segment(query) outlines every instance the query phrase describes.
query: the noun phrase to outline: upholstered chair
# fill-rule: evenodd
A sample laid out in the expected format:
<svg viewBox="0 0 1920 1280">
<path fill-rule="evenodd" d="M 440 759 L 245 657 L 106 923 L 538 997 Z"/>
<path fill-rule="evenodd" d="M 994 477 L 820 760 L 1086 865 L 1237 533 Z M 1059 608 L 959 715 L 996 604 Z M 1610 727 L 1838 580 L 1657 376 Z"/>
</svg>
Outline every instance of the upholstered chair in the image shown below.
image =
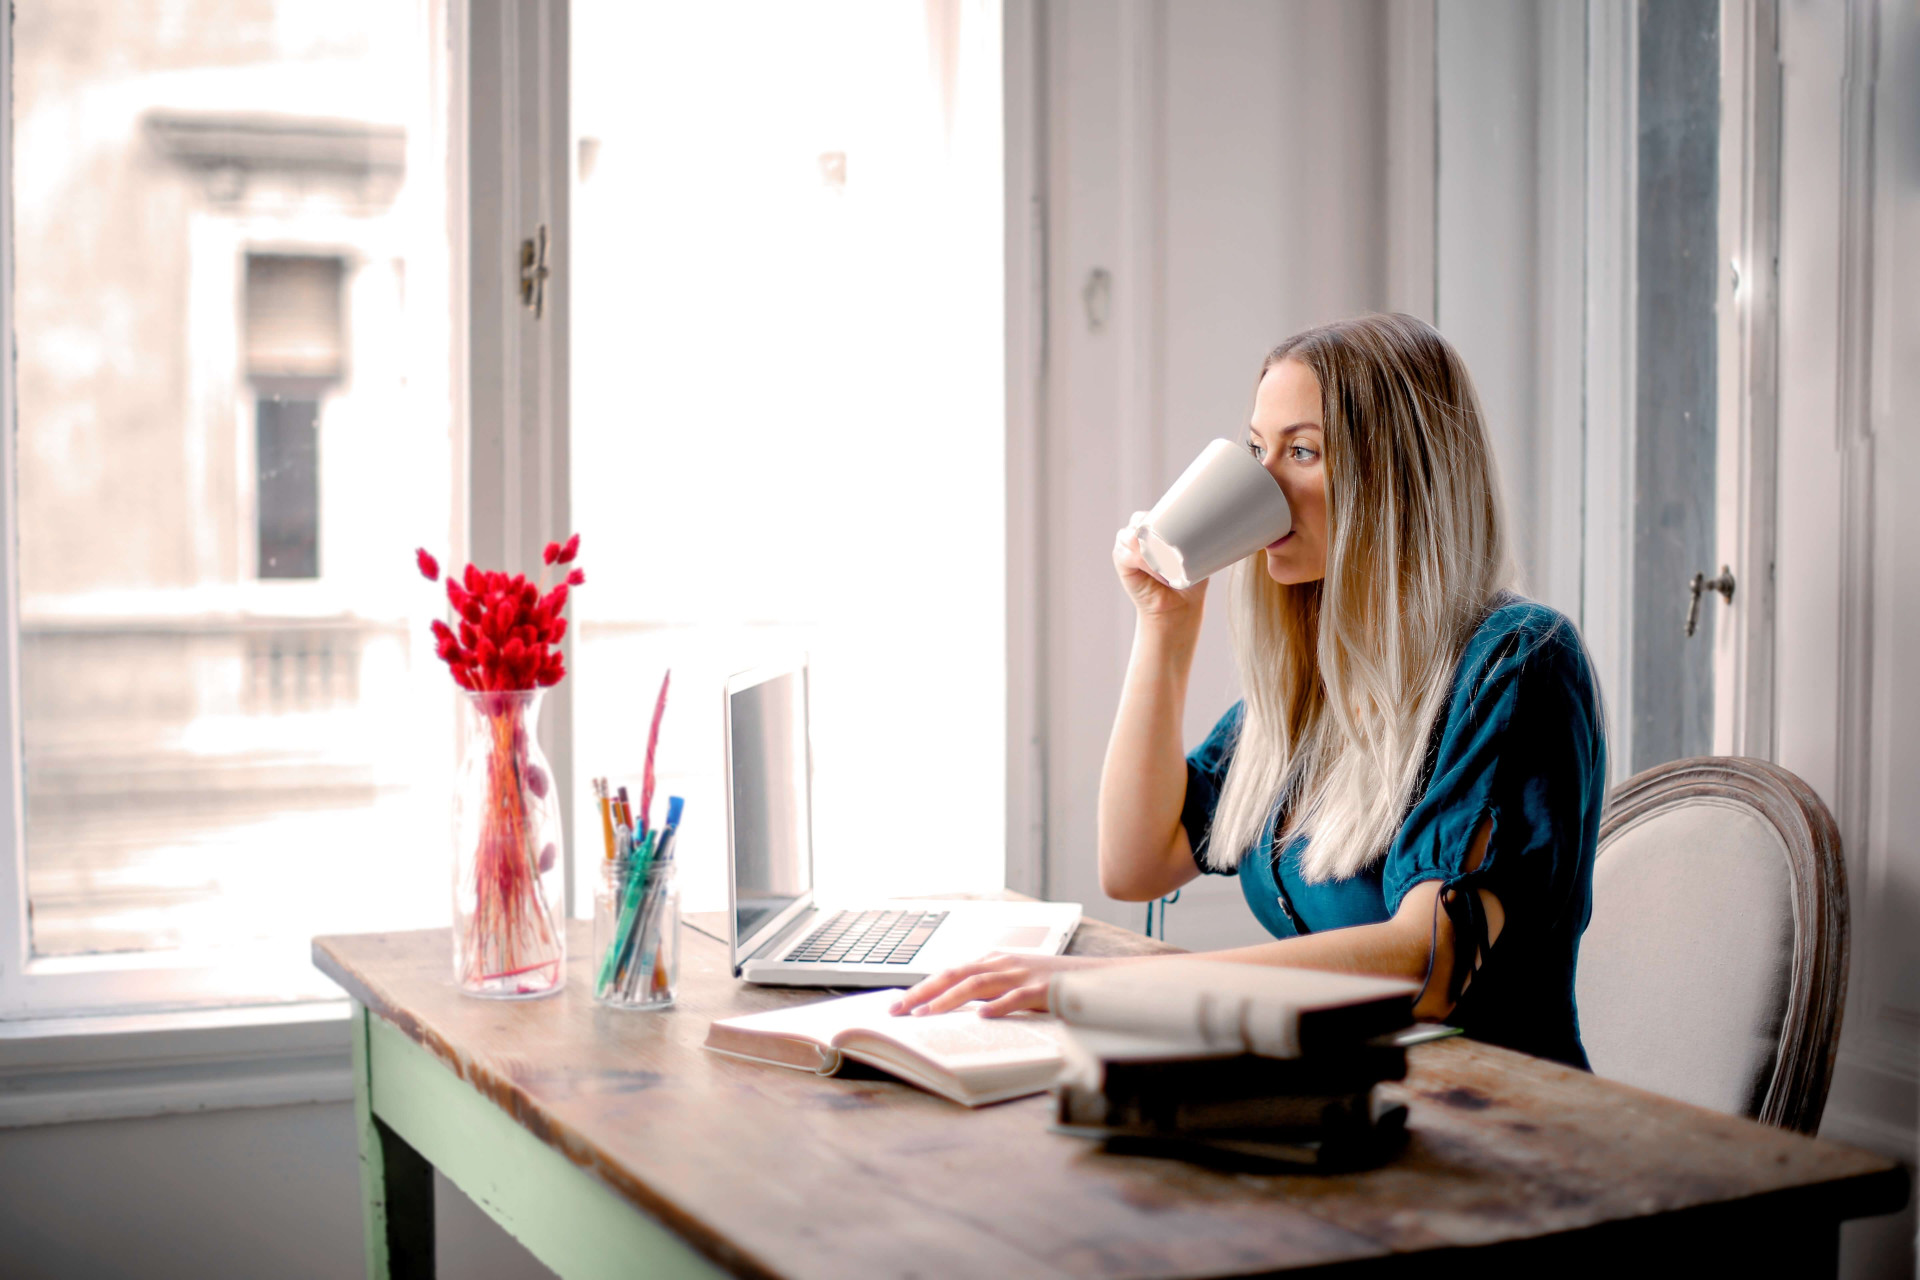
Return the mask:
<svg viewBox="0 0 1920 1280">
<path fill-rule="evenodd" d="M 1595 1073 L 1689 1102 L 1811 1134 L 1817 1129 L 1830 1082 L 1845 997 L 1849 945 L 1847 888 L 1837 827 L 1820 798 L 1796 776 L 1766 761 L 1704 756 L 1659 766 L 1628 779 L 1611 794 L 1600 834 L 1591 922 L 1581 944 L 1575 987 L 1582 1035 Z"/>
</svg>

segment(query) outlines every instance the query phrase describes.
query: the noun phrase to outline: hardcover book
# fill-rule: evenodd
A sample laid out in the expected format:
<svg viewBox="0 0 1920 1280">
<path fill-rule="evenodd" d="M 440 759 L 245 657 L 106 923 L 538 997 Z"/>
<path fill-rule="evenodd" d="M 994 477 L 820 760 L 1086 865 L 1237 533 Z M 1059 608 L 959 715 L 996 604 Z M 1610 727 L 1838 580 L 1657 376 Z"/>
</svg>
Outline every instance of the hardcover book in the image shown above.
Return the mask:
<svg viewBox="0 0 1920 1280">
<path fill-rule="evenodd" d="M 879 990 L 795 1007 L 714 1021 L 704 1046 L 715 1052 L 827 1076 L 837 1074 L 849 1059 L 874 1067 L 969 1108 L 1048 1090 L 1058 1075 L 1063 1059 L 1061 1029 L 1053 1019 L 1029 1015 L 982 1019 L 973 1005 L 943 1014 L 896 1017 L 887 1011 L 901 993 L 897 990 Z"/>
</svg>

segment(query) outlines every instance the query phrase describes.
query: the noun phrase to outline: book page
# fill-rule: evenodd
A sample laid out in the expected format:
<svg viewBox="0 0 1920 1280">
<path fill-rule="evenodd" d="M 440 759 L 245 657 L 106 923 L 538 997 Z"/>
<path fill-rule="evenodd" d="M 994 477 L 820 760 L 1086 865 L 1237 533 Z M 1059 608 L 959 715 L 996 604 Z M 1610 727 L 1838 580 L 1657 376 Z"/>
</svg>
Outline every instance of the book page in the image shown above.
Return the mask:
<svg viewBox="0 0 1920 1280">
<path fill-rule="evenodd" d="M 970 1107 L 1045 1090 L 1057 1073 L 1063 1054 L 1064 1031 L 1054 1019 L 1022 1014 L 992 1019 L 981 1018 L 976 1004 L 943 1014 L 895 1017 L 888 1011 L 901 992 L 880 990 L 713 1022 L 706 1046 L 723 1052 L 814 1069 L 790 1056 L 786 1047 L 803 1047 L 822 1056 L 821 1074 L 832 1074 L 841 1054 L 883 1069 L 929 1091 Z"/>
<path fill-rule="evenodd" d="M 826 999 L 802 1005 L 713 1021 L 705 1042 L 708 1049 L 826 1074 L 838 1072 L 840 1055 L 833 1045 L 834 1037 L 855 1024 L 886 1016 L 886 1009 L 899 993 L 889 990 L 840 999 Z"/>
<path fill-rule="evenodd" d="M 846 1029 L 888 1017 L 886 1010 L 899 996 L 898 990 L 864 992 L 850 997 L 824 999 L 811 1003 L 715 1021 L 714 1026 L 763 1035 L 781 1036 L 812 1041 L 828 1047 L 835 1036 Z"/>
<path fill-rule="evenodd" d="M 1057 1061 L 1062 1055 L 1061 1033 L 1056 1022 L 1017 1015 L 999 1018 L 982 1018 L 971 1005 L 943 1014 L 886 1018 L 885 1022 L 855 1028 L 837 1038 L 837 1043 L 847 1044 L 863 1032 L 907 1046 L 933 1062 L 956 1072 L 992 1065 Z"/>
<path fill-rule="evenodd" d="M 1022 1015 L 993 1019 L 981 1018 L 974 1004 L 944 1014 L 896 1017 L 888 1011 L 901 994 L 895 990 L 882 990 L 717 1021 L 709 1041 L 724 1038 L 729 1045 L 741 1043 L 741 1033 L 808 1041 L 826 1047 L 841 1047 L 851 1038 L 889 1041 L 907 1048 L 938 1065 L 957 1072 L 975 1066 L 1058 1060 L 1061 1054 L 1061 1032 L 1052 1020 Z"/>
</svg>

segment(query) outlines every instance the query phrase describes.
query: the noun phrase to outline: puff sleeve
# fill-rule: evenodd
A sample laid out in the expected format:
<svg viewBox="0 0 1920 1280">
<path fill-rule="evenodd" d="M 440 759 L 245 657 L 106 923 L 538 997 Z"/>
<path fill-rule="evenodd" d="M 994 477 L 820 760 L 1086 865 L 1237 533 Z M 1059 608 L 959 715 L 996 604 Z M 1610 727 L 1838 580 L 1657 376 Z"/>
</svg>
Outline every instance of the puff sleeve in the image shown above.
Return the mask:
<svg viewBox="0 0 1920 1280">
<path fill-rule="evenodd" d="M 1518 617 L 1476 636 L 1459 669 L 1440 739 L 1429 749 L 1429 781 L 1389 848 L 1381 872 L 1386 910 L 1394 915 L 1411 888 L 1428 881 L 1442 882 L 1441 906 L 1453 921 L 1456 951 L 1451 996 L 1457 1000 L 1467 977 L 1485 961 L 1489 950 L 1477 893 L 1444 890 L 1487 889 L 1499 899 L 1506 920 L 1500 940 L 1570 929 L 1576 937 L 1590 908 L 1583 880 L 1604 790 L 1604 744 L 1598 696 L 1586 656 L 1574 629 L 1559 615 L 1536 604 L 1515 606 Z M 1469 873 L 1465 865 L 1475 833 L 1488 817 L 1493 828 L 1481 866 Z"/>
</svg>

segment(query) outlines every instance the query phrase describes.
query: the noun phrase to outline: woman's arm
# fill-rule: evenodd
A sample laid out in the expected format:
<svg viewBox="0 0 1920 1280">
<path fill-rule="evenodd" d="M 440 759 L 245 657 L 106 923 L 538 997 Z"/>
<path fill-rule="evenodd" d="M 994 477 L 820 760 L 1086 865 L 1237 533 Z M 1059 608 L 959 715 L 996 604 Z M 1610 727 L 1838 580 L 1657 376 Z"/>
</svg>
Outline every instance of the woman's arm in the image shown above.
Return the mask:
<svg viewBox="0 0 1920 1280">
<path fill-rule="evenodd" d="M 1198 875 L 1181 818 L 1186 786 L 1186 766 L 1181 734 L 1187 686 L 1202 617 L 1205 583 L 1178 592 L 1149 575 L 1139 555 L 1137 537 L 1127 528 L 1117 535 L 1113 556 L 1116 570 L 1136 607 L 1136 628 L 1131 656 L 1103 767 L 1098 805 L 1098 864 L 1102 891 L 1112 898 L 1145 902 L 1170 893 Z"/>
<path fill-rule="evenodd" d="M 1358 925 L 1225 951 L 1204 953 L 1209 960 L 1331 970 L 1427 980 L 1414 1011 L 1421 1020 L 1442 1020 L 1453 1011 L 1448 995 L 1456 944 L 1451 919 L 1435 905 L 1442 885 L 1429 880 L 1408 891 L 1393 919 L 1376 924 Z M 1487 917 L 1489 946 L 1497 936 L 1505 920 L 1499 899 L 1485 889 L 1477 890 Z M 1430 977 L 1428 971 L 1428 955 L 1433 957 Z"/>
<path fill-rule="evenodd" d="M 1376 924 L 1358 925 L 1200 955 L 1211 960 L 1385 975 L 1428 980 L 1414 1011 L 1418 1019 L 1444 1019 L 1453 1009 L 1447 998 L 1454 954 L 1452 919 L 1435 905 L 1442 885 L 1430 880 L 1408 890 L 1393 918 Z M 989 1001 L 981 1011 L 990 1017 L 1025 1009 L 1045 1010 L 1052 975 L 1064 969 L 1117 963 L 1154 964 L 1170 957 L 1108 959 L 993 955 L 931 977 L 905 993 L 891 1009 L 896 1013 L 949 1011 L 973 1000 Z M 1489 946 L 1499 936 L 1505 920 L 1501 902 L 1490 891 L 1477 890 L 1487 918 Z M 1465 865 L 1470 872 L 1481 864 L 1491 832 L 1491 820 L 1485 820 L 1477 831 Z"/>
<path fill-rule="evenodd" d="M 1168 894 L 1199 875 L 1181 819 L 1188 778 L 1181 735 L 1187 682 L 1197 636 L 1142 616 L 1138 623 L 1120 702 L 1106 752 L 1098 801 L 1098 859 L 1101 889 L 1107 896 L 1124 901 L 1148 901 Z"/>
</svg>

